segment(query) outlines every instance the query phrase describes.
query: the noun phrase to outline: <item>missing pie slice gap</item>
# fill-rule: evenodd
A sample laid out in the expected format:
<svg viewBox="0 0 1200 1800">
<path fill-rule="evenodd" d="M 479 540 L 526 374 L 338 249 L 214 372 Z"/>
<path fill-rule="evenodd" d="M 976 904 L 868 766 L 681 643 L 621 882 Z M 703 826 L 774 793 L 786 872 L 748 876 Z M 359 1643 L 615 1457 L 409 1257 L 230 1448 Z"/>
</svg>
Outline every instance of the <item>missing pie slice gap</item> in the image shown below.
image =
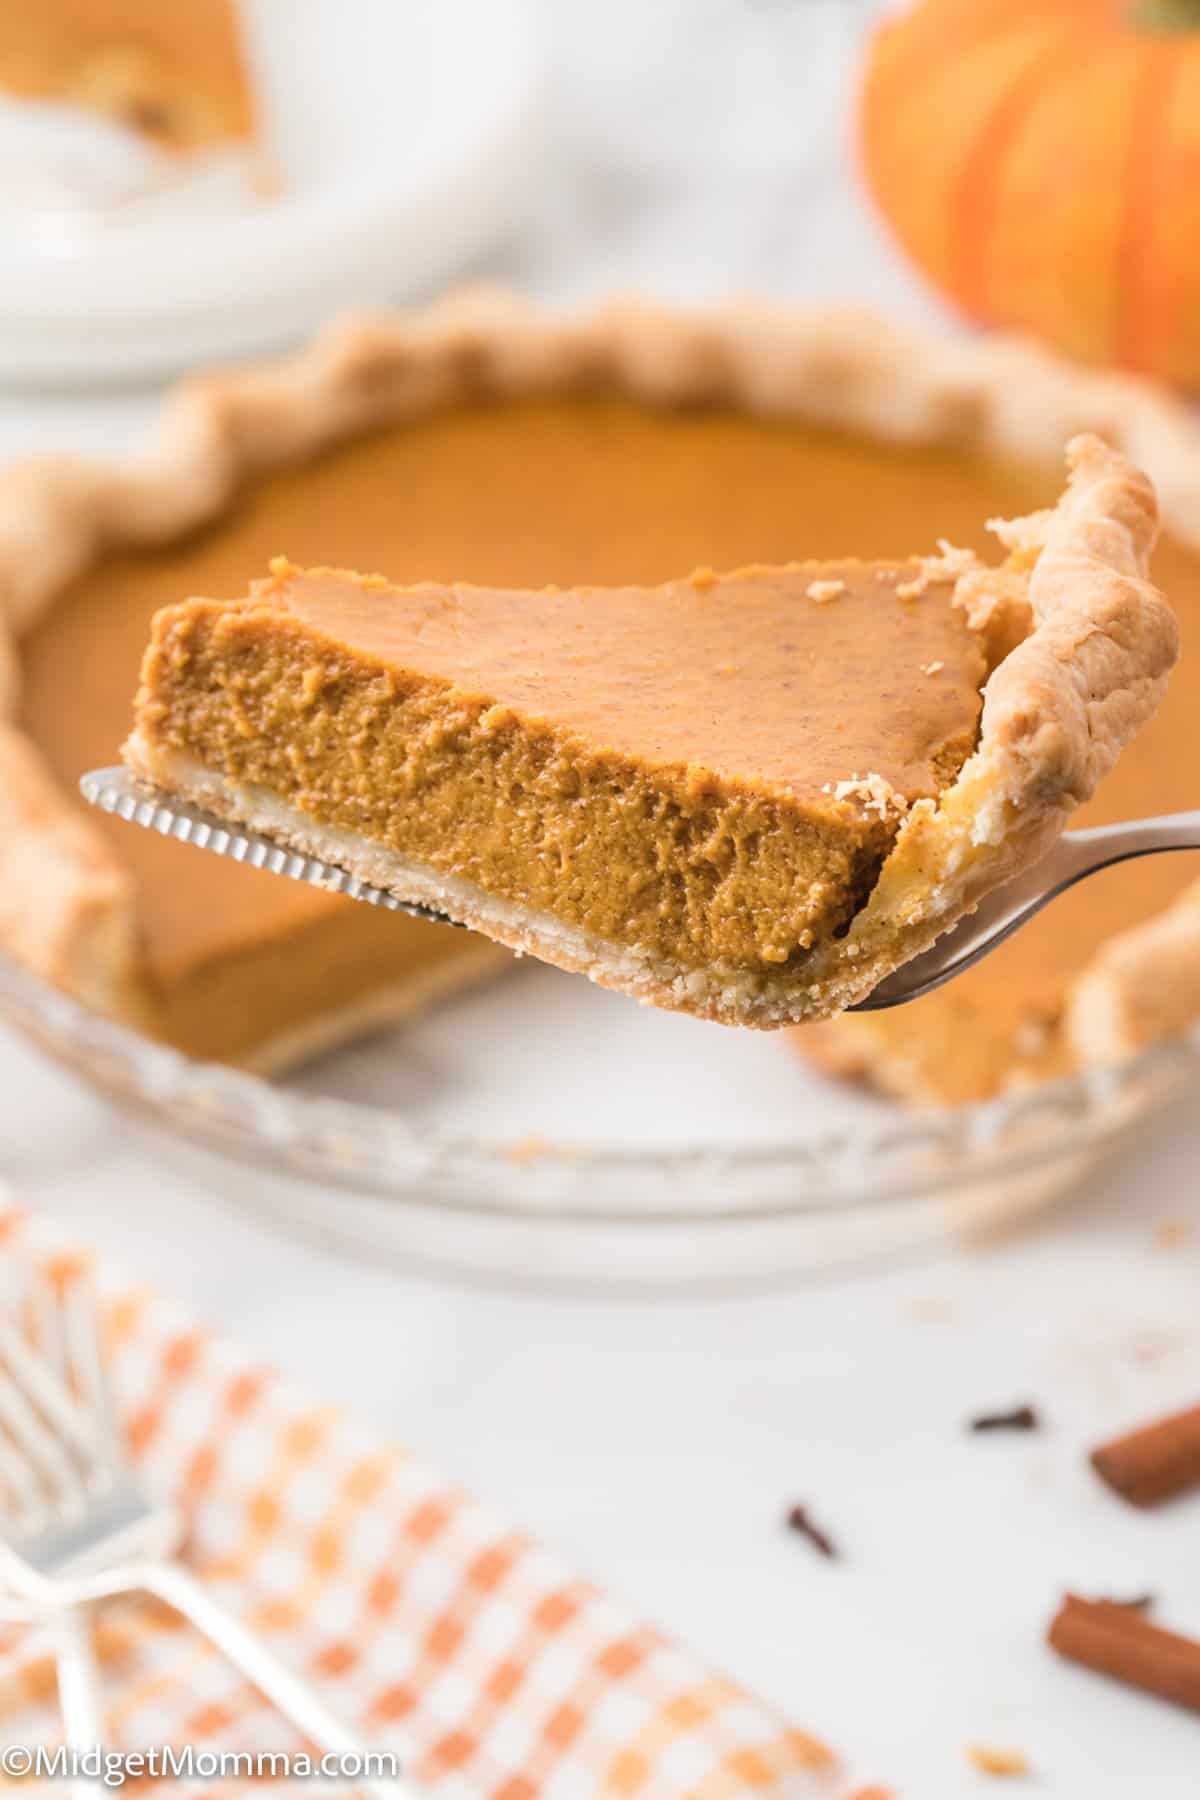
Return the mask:
<svg viewBox="0 0 1200 1800">
<path fill-rule="evenodd" d="M 705 572 L 652 588 L 514 590 L 430 583 L 400 588 L 375 575 L 295 567 L 281 557 L 242 600 L 192 599 L 158 613 L 124 758 L 146 780 L 551 963 L 659 1006 L 733 1024 L 772 1027 L 835 1015 L 932 942 L 989 891 L 1041 856 L 1159 702 L 1178 649 L 1174 614 L 1146 577 L 1158 519 L 1148 478 L 1097 438 L 1070 444 L 1068 487 L 1053 511 L 995 526 L 1006 554 L 996 567 L 949 547 L 903 564 L 848 561 Z"/>
</svg>

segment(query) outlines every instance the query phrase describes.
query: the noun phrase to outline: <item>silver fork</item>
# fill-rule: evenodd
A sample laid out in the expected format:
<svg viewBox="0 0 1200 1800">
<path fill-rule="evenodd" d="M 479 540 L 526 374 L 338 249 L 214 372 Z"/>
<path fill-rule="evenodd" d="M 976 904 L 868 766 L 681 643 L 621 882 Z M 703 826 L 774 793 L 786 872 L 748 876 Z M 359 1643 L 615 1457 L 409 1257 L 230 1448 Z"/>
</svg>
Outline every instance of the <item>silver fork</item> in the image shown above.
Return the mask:
<svg viewBox="0 0 1200 1800">
<path fill-rule="evenodd" d="M 7 1615 L 55 1621 L 64 1716 L 70 1704 L 69 1741 L 81 1748 L 98 1747 L 100 1726 L 90 1634 L 80 1628 L 81 1609 L 108 1598 L 138 1592 L 152 1594 L 186 1617 L 308 1738 L 335 1754 L 361 1759 L 367 1749 L 311 1689 L 172 1557 L 182 1538 L 183 1522 L 175 1508 L 148 1499 L 128 1459 L 120 1431 L 92 1305 L 87 1296 L 71 1283 L 58 1303 L 58 1319 L 43 1296 L 40 1309 L 46 1324 L 36 1349 L 11 1322 L 0 1318 L 0 1432 L 0 1478 L 7 1496 L 17 1496 L 18 1511 L 9 1510 L 7 1539 L 0 1540 L 0 1586 L 17 1605 Z M 415 1800 L 414 1790 L 401 1780 L 363 1777 L 357 1784 L 381 1800 Z M 76 1391 L 63 1379 L 66 1348 Z"/>
<path fill-rule="evenodd" d="M 81 1359 L 76 1309 L 57 1304 L 49 1283 L 43 1283 L 29 1295 L 40 1361 L 10 1321 L 0 1318 L 0 1508 L 8 1538 L 0 1541 L 0 1580 L 6 1580 L 15 1560 L 27 1559 L 37 1568 L 56 1558 L 88 1504 L 86 1474 L 91 1452 L 81 1416 L 66 1400 L 71 1391 L 83 1394 L 93 1362 L 87 1342 Z M 50 1620 L 66 1746 L 80 1752 L 99 1749 L 104 1741 L 100 1683 L 89 1614 L 86 1608 L 68 1607 Z M 79 1800 L 102 1791 L 100 1782 L 81 1777 L 71 1785 Z M 24 1381 L 12 1377 L 13 1361 L 32 1378 Z"/>
<path fill-rule="evenodd" d="M 944 935 L 929 950 L 905 963 L 849 1011 L 882 1010 L 909 1002 L 949 981 L 991 952 L 1062 892 L 1091 875 L 1130 858 L 1200 847 L 1200 812 L 1190 812 L 1065 833 L 1042 861 L 983 900 L 976 910 Z M 263 834 L 250 832 L 153 788 L 120 766 L 92 771 L 80 780 L 83 799 L 105 812 L 209 852 L 382 907 L 448 923 L 435 911 L 402 901 L 386 891 L 367 886 L 336 865 L 289 851 Z"/>
</svg>

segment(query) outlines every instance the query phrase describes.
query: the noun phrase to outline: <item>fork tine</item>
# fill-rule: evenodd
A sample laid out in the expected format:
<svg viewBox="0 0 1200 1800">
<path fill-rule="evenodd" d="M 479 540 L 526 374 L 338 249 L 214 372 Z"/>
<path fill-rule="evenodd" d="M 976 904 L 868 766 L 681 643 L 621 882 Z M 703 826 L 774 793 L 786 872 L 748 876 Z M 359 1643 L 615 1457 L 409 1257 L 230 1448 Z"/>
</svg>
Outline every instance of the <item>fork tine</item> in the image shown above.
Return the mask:
<svg viewBox="0 0 1200 1800">
<path fill-rule="evenodd" d="M 18 1459 L 24 1457 L 37 1483 L 20 1483 L 26 1507 L 35 1506 L 38 1481 L 41 1485 L 41 1510 L 75 1512 L 84 1504 L 85 1486 L 77 1457 L 68 1453 L 64 1440 L 78 1450 L 79 1426 L 69 1397 L 39 1356 L 6 1321 L 0 1320 L 0 1422 L 18 1456 L 6 1459 L 6 1472 L 16 1480 Z"/>
<path fill-rule="evenodd" d="M 27 1403 L 23 1394 L 9 1383 L 0 1381 L 0 1425 L 7 1437 L 7 1445 L 0 1446 L 5 1480 L 20 1497 L 25 1513 L 42 1515 L 61 1510 L 70 1510 L 82 1503 L 83 1490 L 77 1471 Z"/>
<path fill-rule="evenodd" d="M 20 1529 L 31 1527 L 46 1513 L 46 1499 L 44 1489 L 34 1473 L 28 1458 L 15 1449 L 4 1436 L 0 1434 L 0 1487 L 3 1491 L 5 1513 L 14 1527 Z"/>
<path fill-rule="evenodd" d="M 58 1435 L 72 1446 L 78 1456 L 88 1457 L 91 1448 L 86 1419 L 73 1398 L 61 1373 L 56 1372 L 52 1357 L 32 1347 L 10 1321 L 0 1317 L 0 1362 L 6 1365 L 29 1399 Z"/>
<path fill-rule="evenodd" d="M 119 1417 L 101 1336 L 99 1311 L 93 1294 L 81 1282 L 73 1282 L 64 1292 L 61 1312 L 69 1358 L 78 1388 L 80 1405 L 90 1422 L 90 1438 L 98 1474 L 116 1475 L 128 1468 L 128 1452 Z"/>
<path fill-rule="evenodd" d="M 71 1394 L 71 1383 L 63 1321 L 63 1314 L 56 1283 L 48 1279 L 35 1281 L 26 1299 L 26 1336 L 57 1384 Z"/>
<path fill-rule="evenodd" d="M 45 1542 L 40 1533 L 66 1525 L 82 1529 L 88 1516 L 89 1492 L 98 1472 L 87 1407 L 95 1391 L 95 1371 L 100 1357 L 90 1311 L 75 1275 L 54 1272 L 36 1283 L 26 1299 L 26 1334 L 11 1329 L 0 1319 L 0 1370 L 7 1368 L 7 1382 L 0 1373 L 0 1419 L 25 1455 L 6 1453 L 0 1471 L 11 1465 L 14 1479 L 24 1478 L 24 1525 L 29 1537 L 0 1548 L 19 1587 L 26 1583 L 30 1568 L 21 1566 L 28 1542 Z M 102 1678 L 96 1655 L 89 1610 L 85 1605 L 61 1608 L 52 1622 L 60 1706 L 68 1746 L 89 1751 L 103 1742 Z M 81 1778 L 71 1786 L 78 1800 L 101 1791 L 99 1785 Z M 34 1465 L 48 1492 L 39 1495 Z"/>
</svg>

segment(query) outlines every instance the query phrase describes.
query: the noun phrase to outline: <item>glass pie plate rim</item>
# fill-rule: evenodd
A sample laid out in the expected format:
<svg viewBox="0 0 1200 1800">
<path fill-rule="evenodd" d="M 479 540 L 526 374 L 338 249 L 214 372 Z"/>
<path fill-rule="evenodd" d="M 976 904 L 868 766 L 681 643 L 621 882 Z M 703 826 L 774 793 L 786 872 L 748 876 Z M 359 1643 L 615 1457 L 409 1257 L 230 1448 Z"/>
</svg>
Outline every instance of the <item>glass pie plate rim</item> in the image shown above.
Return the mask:
<svg viewBox="0 0 1200 1800">
<path fill-rule="evenodd" d="M 646 1146 L 486 1140 L 409 1120 L 398 1110 L 289 1089 L 242 1070 L 202 1063 L 95 1012 L 0 956 L 0 1019 L 115 1101 L 184 1138 L 268 1172 L 333 1186 L 332 1207 L 341 1191 L 480 1219 L 531 1220 L 546 1224 L 681 1226 L 765 1223 L 915 1199 L 930 1200 L 1026 1177 L 1056 1164 L 1077 1168 L 1182 1093 L 1200 1065 L 1200 1028 L 1115 1066 L 1096 1067 L 978 1104 L 921 1112 L 891 1111 L 874 1124 L 835 1127 L 814 1138 L 759 1144 Z"/>
</svg>

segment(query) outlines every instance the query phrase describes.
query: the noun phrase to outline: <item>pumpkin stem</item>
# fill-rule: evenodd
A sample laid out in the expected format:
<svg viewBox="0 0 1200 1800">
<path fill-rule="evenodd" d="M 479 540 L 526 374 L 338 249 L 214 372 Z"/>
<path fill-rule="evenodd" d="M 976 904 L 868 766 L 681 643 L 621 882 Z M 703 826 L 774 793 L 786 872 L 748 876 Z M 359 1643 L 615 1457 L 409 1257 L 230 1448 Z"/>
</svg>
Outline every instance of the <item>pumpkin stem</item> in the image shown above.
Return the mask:
<svg viewBox="0 0 1200 1800">
<path fill-rule="evenodd" d="M 1132 0 L 1128 14 L 1129 21 L 1135 28 L 1164 33 L 1200 30 L 1200 0 Z"/>
</svg>

